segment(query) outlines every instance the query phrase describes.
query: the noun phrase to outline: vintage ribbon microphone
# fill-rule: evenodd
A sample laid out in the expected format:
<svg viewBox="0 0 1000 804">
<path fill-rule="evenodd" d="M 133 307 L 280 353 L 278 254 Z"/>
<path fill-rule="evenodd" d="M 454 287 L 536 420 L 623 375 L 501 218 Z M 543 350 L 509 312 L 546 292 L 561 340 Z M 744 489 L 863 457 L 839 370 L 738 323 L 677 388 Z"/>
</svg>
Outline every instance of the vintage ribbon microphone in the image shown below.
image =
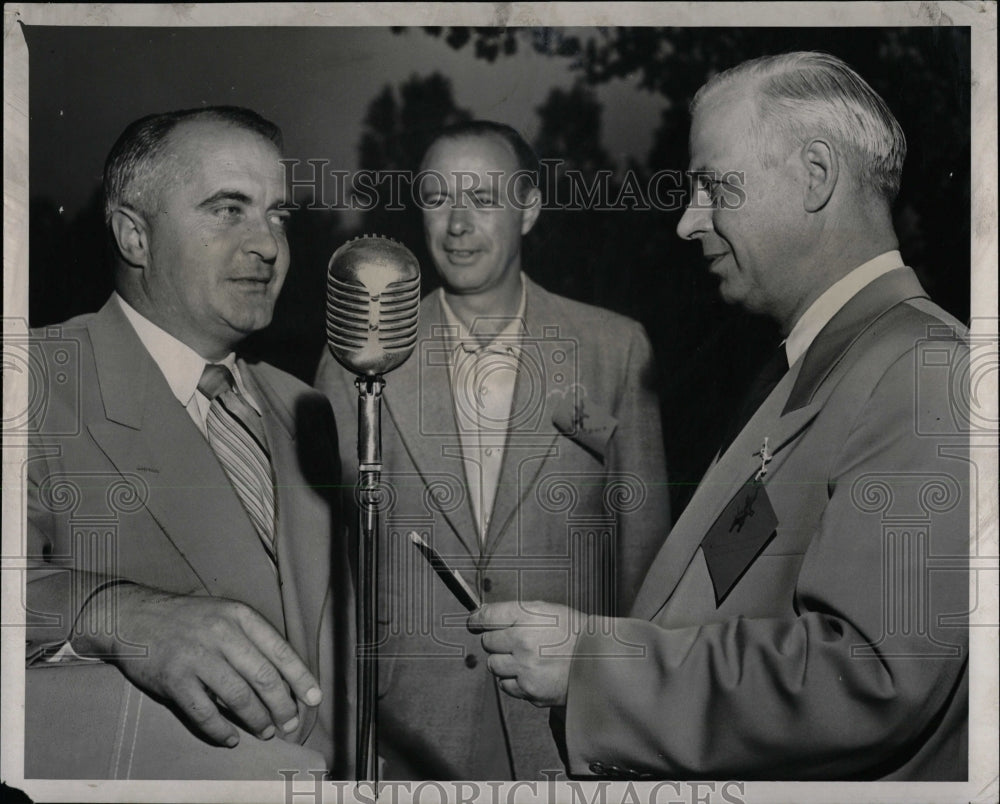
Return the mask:
<svg viewBox="0 0 1000 804">
<path fill-rule="evenodd" d="M 339 364 L 357 375 L 358 401 L 358 447 L 359 475 L 357 493 L 359 512 L 358 546 L 357 631 L 358 710 L 356 780 L 377 783 L 377 690 L 378 650 L 376 628 L 377 539 L 379 519 L 381 460 L 381 395 L 385 385 L 383 375 L 404 363 L 416 345 L 420 291 L 420 274 L 417 260 L 407 247 L 389 238 L 366 235 L 344 243 L 331 257 L 327 278 L 327 346 Z"/>
</svg>

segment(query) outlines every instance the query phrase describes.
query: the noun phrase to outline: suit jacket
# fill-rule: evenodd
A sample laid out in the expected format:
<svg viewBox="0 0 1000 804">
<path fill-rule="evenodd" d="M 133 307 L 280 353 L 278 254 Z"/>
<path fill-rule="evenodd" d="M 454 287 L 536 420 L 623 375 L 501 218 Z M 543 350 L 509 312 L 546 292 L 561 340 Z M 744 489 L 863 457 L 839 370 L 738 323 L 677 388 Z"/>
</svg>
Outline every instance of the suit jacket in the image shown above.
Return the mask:
<svg viewBox="0 0 1000 804">
<path fill-rule="evenodd" d="M 575 648 L 565 715 L 565 742 L 572 773 L 628 778 L 863 779 L 966 779 L 968 552 L 970 499 L 968 430 L 961 413 L 968 354 L 962 327 L 927 299 L 911 270 L 898 268 L 868 285 L 829 322 L 707 474 L 646 575 L 629 618 L 613 622 L 613 637 L 584 634 Z M 771 455 L 761 491 L 748 509 L 743 490 L 762 464 L 761 447 L 766 436 Z M 635 645 L 638 655 L 621 659 L 622 645 Z"/>
<path fill-rule="evenodd" d="M 179 403 L 117 304 L 110 300 L 100 311 L 33 334 L 35 416 L 27 466 L 29 580 L 28 585 L 25 776 L 69 778 L 218 778 L 279 780 L 278 769 L 342 769 L 347 687 L 342 646 L 352 595 L 338 534 L 336 437 L 328 403 L 305 385 L 269 365 L 238 363 L 246 385 L 261 406 L 276 479 L 278 580 L 248 517 L 212 449 Z M 258 611 L 286 638 L 321 681 L 325 699 L 318 708 L 303 711 L 299 728 L 285 739 L 261 741 L 244 732 L 236 750 L 213 747 L 188 730 L 169 707 L 138 690 L 112 665 L 94 661 L 49 662 L 44 655 L 65 641 L 81 607 L 100 577 L 125 579 L 182 594 L 218 596 L 242 601 Z"/>
<path fill-rule="evenodd" d="M 614 612 L 617 600 L 630 600 L 642 571 L 654 555 L 668 523 L 665 467 L 650 345 L 640 325 L 619 315 L 555 296 L 527 280 L 525 331 L 498 489 L 486 539 L 481 546 L 468 497 L 449 374 L 455 342 L 447 338 L 439 294 L 430 294 L 421 305 L 418 347 L 407 363 L 386 377 L 382 434 L 386 503 L 381 516 L 379 610 L 381 625 L 379 735 L 385 778 L 487 779 L 540 778 L 543 770 L 562 771 L 544 711 L 501 694 L 487 668 L 480 640 L 465 629 L 467 615 L 405 537 L 411 529 L 422 533 L 486 602 L 512 599 L 557 601 L 593 612 Z M 325 355 L 316 384 L 330 397 L 339 422 L 357 414 L 357 395 L 351 375 Z M 357 458 L 349 438 L 341 438 L 346 490 L 356 481 Z"/>
</svg>

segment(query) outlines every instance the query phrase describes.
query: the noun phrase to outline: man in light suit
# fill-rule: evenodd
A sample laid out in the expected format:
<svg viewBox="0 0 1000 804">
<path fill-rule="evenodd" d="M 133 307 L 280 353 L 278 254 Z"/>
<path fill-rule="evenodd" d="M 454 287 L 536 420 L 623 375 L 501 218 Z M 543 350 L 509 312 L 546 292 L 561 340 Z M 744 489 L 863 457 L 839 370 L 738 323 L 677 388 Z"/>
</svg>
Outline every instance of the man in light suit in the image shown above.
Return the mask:
<svg viewBox="0 0 1000 804">
<path fill-rule="evenodd" d="M 700 243 L 725 300 L 776 319 L 785 337 L 780 369 L 758 383 L 759 398 L 746 403 L 748 421 L 738 424 L 650 568 L 628 618 L 601 620 L 544 604 L 487 606 L 471 618 L 505 692 L 551 708 L 571 774 L 623 779 L 674 778 L 956 780 L 967 776 L 967 644 L 970 445 L 960 429 L 963 367 L 968 356 L 963 327 L 929 300 L 898 252 L 889 209 L 899 187 L 905 144 L 903 133 L 882 99 L 845 63 L 825 54 L 793 53 L 747 62 L 710 80 L 692 102 L 691 167 L 698 182 L 677 233 Z M 635 646 L 634 656 L 622 656 L 621 644 Z"/>
<path fill-rule="evenodd" d="M 639 573 L 655 553 L 668 525 L 666 480 L 650 344 L 640 325 L 620 315 L 550 294 L 522 274 L 521 241 L 537 221 L 541 204 L 535 155 L 516 131 L 498 123 L 479 121 L 444 130 L 425 154 L 420 189 L 426 240 L 444 287 L 422 300 L 418 345 L 412 358 L 386 378 L 382 481 L 387 490 L 380 545 L 379 613 L 381 618 L 379 736 L 384 778 L 481 779 L 537 779 L 562 767 L 543 711 L 499 694 L 477 639 L 466 631 L 464 610 L 405 537 L 412 530 L 422 534 L 484 600 L 544 599 L 610 615 L 635 592 Z M 329 395 L 339 422 L 356 416 L 357 396 L 352 376 L 325 355 L 316 384 Z M 350 490 L 358 461 L 352 445 L 341 439 L 346 488 Z"/>
<path fill-rule="evenodd" d="M 269 365 L 242 361 L 234 352 L 246 336 L 268 325 L 289 265 L 280 130 L 255 113 L 235 107 L 215 107 L 149 116 L 128 126 L 110 152 L 105 169 L 106 216 L 115 247 L 115 293 L 100 311 L 33 333 L 33 354 L 40 362 L 33 397 L 45 396 L 32 430 L 27 469 L 29 578 L 28 584 L 25 777 L 116 779 L 282 779 L 281 770 L 344 772 L 346 678 L 339 674 L 337 644 L 345 637 L 344 609 L 352 597 L 346 575 L 331 580 L 331 568 L 343 567 L 334 487 L 339 481 L 335 430 L 328 403 L 312 389 Z M 213 392 L 204 378 L 223 378 Z"/>
</svg>

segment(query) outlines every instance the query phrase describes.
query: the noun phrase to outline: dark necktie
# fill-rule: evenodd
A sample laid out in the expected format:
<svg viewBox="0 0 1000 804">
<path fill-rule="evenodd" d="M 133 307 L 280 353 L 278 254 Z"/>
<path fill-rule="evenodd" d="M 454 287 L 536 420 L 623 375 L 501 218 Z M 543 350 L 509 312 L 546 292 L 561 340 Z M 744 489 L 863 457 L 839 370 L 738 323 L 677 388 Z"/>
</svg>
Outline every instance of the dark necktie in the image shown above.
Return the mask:
<svg viewBox="0 0 1000 804">
<path fill-rule="evenodd" d="M 788 370 L 788 364 L 784 344 L 781 344 L 775 351 L 770 359 L 765 365 L 743 399 L 727 430 L 719 451 L 721 457 L 753 416 L 756 411 L 777 385 Z"/>
<path fill-rule="evenodd" d="M 260 415 L 241 397 L 235 385 L 233 375 L 226 366 L 218 364 L 206 364 L 197 389 L 212 401 L 206 422 L 209 441 L 260 537 L 271 561 L 276 567 L 276 556 L 274 548 L 274 528 L 275 500 L 270 457 Z"/>
</svg>

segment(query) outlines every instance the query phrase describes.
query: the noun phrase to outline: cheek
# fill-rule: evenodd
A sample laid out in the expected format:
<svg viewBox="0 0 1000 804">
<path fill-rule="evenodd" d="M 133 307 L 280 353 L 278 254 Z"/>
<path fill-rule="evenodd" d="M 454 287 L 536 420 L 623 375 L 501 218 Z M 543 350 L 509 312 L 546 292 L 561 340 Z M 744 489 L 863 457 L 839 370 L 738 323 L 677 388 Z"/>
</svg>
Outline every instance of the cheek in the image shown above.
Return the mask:
<svg viewBox="0 0 1000 804">
<path fill-rule="evenodd" d="M 429 210 L 424 212 L 423 217 L 423 227 L 425 235 L 429 240 L 434 237 L 438 236 L 445 228 L 447 224 L 447 214 L 441 210 Z"/>
</svg>

